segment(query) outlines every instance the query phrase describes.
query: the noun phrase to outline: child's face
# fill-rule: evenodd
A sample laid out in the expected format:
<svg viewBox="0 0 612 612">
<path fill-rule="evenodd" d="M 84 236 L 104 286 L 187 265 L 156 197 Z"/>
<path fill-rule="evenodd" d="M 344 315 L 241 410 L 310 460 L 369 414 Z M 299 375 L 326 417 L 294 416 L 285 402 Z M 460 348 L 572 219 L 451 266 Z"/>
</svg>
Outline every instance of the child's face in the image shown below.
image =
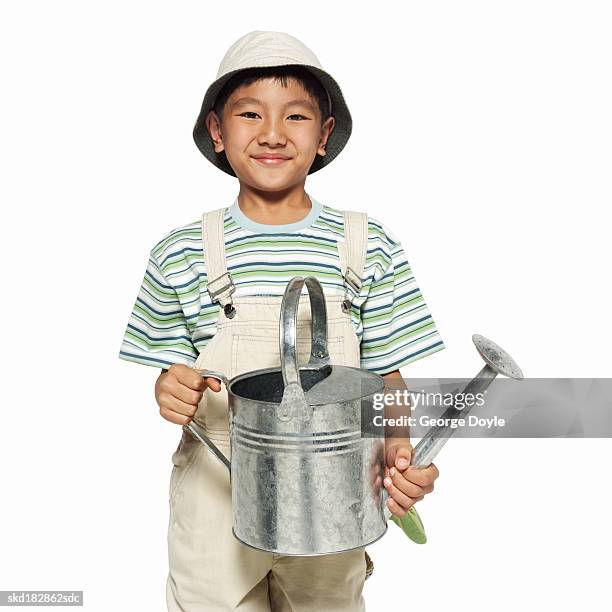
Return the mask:
<svg viewBox="0 0 612 612">
<path fill-rule="evenodd" d="M 333 128 L 334 118 L 330 117 L 321 125 L 321 113 L 316 100 L 295 80 L 288 79 L 287 88 L 270 77 L 236 89 L 226 102 L 220 123 L 213 110 L 207 117 L 207 125 L 217 152 L 225 151 L 226 156 L 238 179 L 256 189 L 267 191 L 280 191 L 305 182 L 310 167 L 317 153 L 325 155 L 324 146 Z M 288 159 L 275 161 L 257 160 L 256 156 L 268 153 L 284 156 Z"/>
</svg>

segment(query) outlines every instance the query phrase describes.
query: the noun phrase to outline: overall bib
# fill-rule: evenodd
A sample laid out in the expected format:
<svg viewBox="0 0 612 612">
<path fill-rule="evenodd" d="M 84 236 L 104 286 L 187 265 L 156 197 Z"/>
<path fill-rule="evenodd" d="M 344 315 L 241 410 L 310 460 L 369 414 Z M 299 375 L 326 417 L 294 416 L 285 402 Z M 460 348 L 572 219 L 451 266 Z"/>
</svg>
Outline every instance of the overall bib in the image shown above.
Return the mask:
<svg viewBox="0 0 612 612">
<path fill-rule="evenodd" d="M 169 571 L 166 588 L 168 612 L 210 612 L 235 610 L 254 612 L 354 612 L 366 610 L 361 589 L 373 566 L 363 548 L 335 554 L 311 557 L 286 556 L 255 550 L 239 542 L 232 534 L 232 508 L 229 472 L 210 450 L 188 432 L 183 430 L 182 438 L 172 457 L 173 467 L 170 483 L 170 510 L 168 534 Z M 226 264 L 224 234 L 225 207 L 202 214 L 202 236 L 210 296 L 221 308 L 216 332 L 196 359 L 195 368 L 220 370 L 230 379 L 239 374 L 261 368 L 280 367 L 279 334 L 281 296 L 249 296 L 232 298 L 233 286 Z M 350 301 L 359 293 L 367 248 L 367 214 L 345 210 L 344 241 L 338 240 L 339 261 L 346 290 L 345 295 L 325 293 L 328 325 L 328 349 L 332 364 L 360 367 L 360 343 L 350 316 Z M 230 457 L 227 389 L 223 383 L 219 392 L 206 389 L 193 418 L 226 456 Z M 298 307 L 297 340 L 299 365 L 305 365 L 309 359 L 311 337 L 309 296 L 303 292 Z"/>
</svg>

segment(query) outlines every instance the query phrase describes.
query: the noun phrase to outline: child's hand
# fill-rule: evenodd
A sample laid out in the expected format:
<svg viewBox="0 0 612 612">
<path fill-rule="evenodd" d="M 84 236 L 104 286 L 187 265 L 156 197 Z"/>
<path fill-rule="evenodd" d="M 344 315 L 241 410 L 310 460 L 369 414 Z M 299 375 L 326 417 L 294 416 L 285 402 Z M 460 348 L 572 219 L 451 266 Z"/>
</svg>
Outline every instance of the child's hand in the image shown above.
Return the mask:
<svg viewBox="0 0 612 612">
<path fill-rule="evenodd" d="M 155 396 L 160 409 L 160 413 L 163 418 L 173 423 L 184 425 L 190 422 L 196 411 L 205 389 L 209 388 L 216 392 L 220 391 L 221 385 L 218 379 L 210 377 L 204 379 L 197 370 L 181 364 L 173 364 L 167 371 L 162 373 L 158 378 L 155 385 Z"/>
<path fill-rule="evenodd" d="M 439 476 L 439 471 L 433 463 L 428 468 L 419 468 L 409 467 L 412 451 L 412 447 L 409 441 L 404 439 L 386 440 L 386 461 L 384 485 L 389 494 L 388 506 L 392 514 L 401 518 L 418 501 L 422 500 L 425 494 L 430 493 L 434 488 L 434 480 Z"/>
</svg>

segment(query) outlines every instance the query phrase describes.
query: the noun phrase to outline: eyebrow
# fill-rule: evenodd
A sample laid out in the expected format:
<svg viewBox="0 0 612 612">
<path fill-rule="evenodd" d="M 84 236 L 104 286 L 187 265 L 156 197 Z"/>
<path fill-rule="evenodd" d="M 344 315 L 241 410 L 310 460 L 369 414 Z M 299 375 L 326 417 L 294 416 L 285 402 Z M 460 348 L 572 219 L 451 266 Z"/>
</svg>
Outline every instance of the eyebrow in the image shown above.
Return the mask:
<svg viewBox="0 0 612 612">
<path fill-rule="evenodd" d="M 306 99 L 295 99 L 290 101 L 285 104 L 285 108 L 292 106 L 302 106 L 308 108 L 311 112 L 315 113 L 316 111 L 315 107 L 312 102 Z M 232 104 L 232 108 L 236 108 L 244 105 L 253 104 L 262 105 L 261 101 L 253 97 L 242 97 Z"/>
</svg>

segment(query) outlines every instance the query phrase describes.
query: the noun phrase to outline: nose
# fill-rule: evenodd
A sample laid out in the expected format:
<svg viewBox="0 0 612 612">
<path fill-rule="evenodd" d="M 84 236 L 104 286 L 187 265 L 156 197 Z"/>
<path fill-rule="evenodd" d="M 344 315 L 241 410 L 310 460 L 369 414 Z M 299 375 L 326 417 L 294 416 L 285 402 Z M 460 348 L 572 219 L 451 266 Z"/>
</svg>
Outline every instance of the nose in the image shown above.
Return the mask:
<svg viewBox="0 0 612 612">
<path fill-rule="evenodd" d="M 281 117 L 268 116 L 260 124 L 261 127 L 258 136 L 258 144 L 261 146 L 265 145 L 271 147 L 284 146 L 286 143 L 286 134 L 285 136 L 283 121 Z"/>
</svg>

